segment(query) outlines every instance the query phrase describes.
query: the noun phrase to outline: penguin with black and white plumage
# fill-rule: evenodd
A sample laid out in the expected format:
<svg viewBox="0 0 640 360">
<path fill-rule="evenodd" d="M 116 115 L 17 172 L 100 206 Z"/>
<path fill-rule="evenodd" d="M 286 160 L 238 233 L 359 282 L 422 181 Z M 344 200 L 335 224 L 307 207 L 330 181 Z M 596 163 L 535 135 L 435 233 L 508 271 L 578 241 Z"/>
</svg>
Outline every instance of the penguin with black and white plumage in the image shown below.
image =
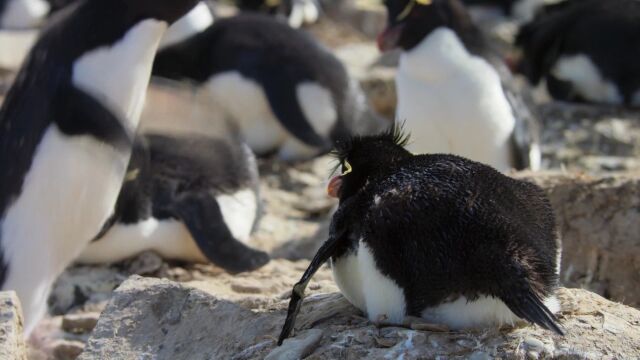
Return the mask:
<svg viewBox="0 0 640 360">
<path fill-rule="evenodd" d="M 396 119 L 406 122 L 406 127 L 412 133 L 413 141 L 407 149 L 417 153 L 451 153 L 490 165 L 503 172 L 521 168 L 539 169 L 541 158 L 538 140 L 540 128 L 534 113 L 535 109 L 520 92 L 513 90 L 509 72 L 487 46 L 480 32 L 473 24 L 463 4 L 456 0 L 387 0 L 388 18 L 388 28 L 377 38 L 382 51 L 398 48 L 402 50 L 396 80 L 398 102 Z"/>
<path fill-rule="evenodd" d="M 338 147 L 336 154 L 343 174 L 333 178 L 328 185 L 328 194 L 340 198 L 340 205 L 331 222 L 329 238 L 322 246 L 299 282 L 294 286 L 287 316 L 280 338 L 279 344 L 290 335 L 308 283 L 313 275 L 324 262 L 330 261 L 336 283 L 347 300 L 367 314 L 369 321 L 402 324 L 406 316 L 421 317 L 432 323 L 445 325 L 452 329 L 495 327 L 529 321 L 562 336 L 563 332 L 554 314 L 560 309 L 555 294 L 559 276 L 560 243 L 551 206 L 542 189 L 531 183 L 510 178 L 485 165 L 452 155 L 413 155 L 402 147 L 408 139 L 396 128 L 381 135 L 354 138 Z"/>
<path fill-rule="evenodd" d="M 240 11 L 254 12 L 258 12 L 284 18 L 289 25 L 295 28 L 299 28 L 304 25 L 309 25 L 317 22 L 322 12 L 320 1 L 316 0 L 237 0 L 236 2 Z"/>
<path fill-rule="evenodd" d="M 52 284 L 56 278 L 81 252 L 100 230 L 113 211 L 126 171 L 132 147 L 132 134 L 136 131 L 156 49 L 166 28 L 195 5 L 197 1 L 171 0 L 85 0 L 67 8 L 46 27 L 18 75 L 0 111 L 0 167 L 3 171 L 0 181 L 0 283 L 2 289 L 15 290 L 20 298 L 25 316 L 25 330 L 28 335 L 46 309 L 46 300 Z"/>
<path fill-rule="evenodd" d="M 543 15 L 523 27 L 517 37 L 516 44 L 522 48 L 523 57 L 519 66 L 520 70 L 535 85 L 546 79 L 546 86 L 551 96 L 555 99 L 564 101 L 598 103 L 632 106 L 640 106 L 640 67 L 637 62 L 640 57 L 640 2 L 633 0 L 569 0 L 563 3 L 546 7 Z"/>
<path fill-rule="evenodd" d="M 158 53 L 152 70 L 155 76 L 177 80 L 189 80 L 208 90 L 211 98 L 237 125 L 249 145 L 258 156 L 276 153 L 279 158 L 286 160 L 296 160 L 307 159 L 330 150 L 332 143 L 353 133 L 362 134 L 376 132 L 387 127 L 388 123 L 370 109 L 362 90 L 357 82 L 349 77 L 343 64 L 330 52 L 305 32 L 294 29 L 267 16 L 255 14 L 242 14 L 235 17 L 219 20 L 203 32 Z"/>
<path fill-rule="evenodd" d="M 77 260 L 82 263 L 110 263 L 120 261 L 147 250 L 155 251 L 164 258 L 192 262 L 211 262 L 230 272 L 251 271 L 269 262 L 269 256 L 264 252 L 252 249 L 246 245 L 258 222 L 260 209 L 258 169 L 252 151 L 236 136 L 218 138 L 190 135 L 144 134 L 137 138 L 125 181 L 116 205 L 114 214 L 97 237 L 87 248 Z"/>
</svg>

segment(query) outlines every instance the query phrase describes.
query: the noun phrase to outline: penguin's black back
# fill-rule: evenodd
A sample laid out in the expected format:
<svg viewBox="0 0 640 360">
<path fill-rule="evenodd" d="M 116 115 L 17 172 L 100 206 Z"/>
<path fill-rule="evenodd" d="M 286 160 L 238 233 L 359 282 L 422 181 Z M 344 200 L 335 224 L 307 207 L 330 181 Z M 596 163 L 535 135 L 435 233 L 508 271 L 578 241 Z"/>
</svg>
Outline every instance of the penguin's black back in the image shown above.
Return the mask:
<svg viewBox="0 0 640 360">
<path fill-rule="evenodd" d="M 172 136 L 156 134 L 147 134 L 143 136 L 138 136 L 128 171 L 129 175 L 123 186 L 116 205 L 115 216 L 119 222 L 126 224 L 139 222 L 152 216 L 158 219 L 174 218 L 173 214 L 167 211 L 181 195 L 192 193 L 207 193 L 214 197 L 219 195 L 230 194 L 245 188 L 257 189 L 257 177 L 249 150 L 238 141 L 196 136 Z"/>
<path fill-rule="evenodd" d="M 201 84 L 216 74 L 229 71 L 237 71 L 243 76 L 259 83 L 264 88 L 268 99 L 285 98 L 294 102 L 296 86 L 303 82 L 314 82 L 330 91 L 338 113 L 338 123 L 347 116 L 344 104 L 349 86 L 349 78 L 345 68 L 339 60 L 306 32 L 292 28 L 266 15 L 254 14 L 242 14 L 237 16 L 217 21 L 208 29 L 184 42 L 165 49 L 159 53 L 154 64 L 154 75 L 172 79 L 189 79 Z M 346 130 L 339 124 L 332 135 L 345 135 Z M 283 114 L 285 118 L 280 121 L 287 121 L 291 114 Z"/>
<path fill-rule="evenodd" d="M 523 48 L 524 52 L 522 71 L 532 82 L 536 83 L 549 74 L 553 66 L 560 57 L 584 54 L 596 65 L 603 77 L 616 83 L 627 104 L 633 95 L 640 87 L 640 68 L 637 64 L 640 57 L 640 2 L 633 0 L 567 0 L 566 2 L 549 6 L 533 21 L 522 28 L 517 38 L 517 44 Z"/>
<path fill-rule="evenodd" d="M 485 165 L 451 155 L 421 155 L 411 157 L 369 179 L 368 183 L 357 195 L 361 200 L 360 210 L 353 215 L 354 219 L 363 219 L 359 225 L 362 239 L 372 250 L 377 266 L 382 273 L 393 279 L 404 290 L 408 314 L 419 316 L 424 309 L 464 296 L 472 300 L 482 295 L 499 297 L 509 305 L 509 297 L 519 296 L 518 291 L 532 291 L 540 298 L 550 295 L 557 285 L 556 260 L 558 246 L 552 209 L 542 190 L 530 183 L 509 178 Z M 532 289 L 527 290 L 521 279 L 528 279 Z"/>
</svg>

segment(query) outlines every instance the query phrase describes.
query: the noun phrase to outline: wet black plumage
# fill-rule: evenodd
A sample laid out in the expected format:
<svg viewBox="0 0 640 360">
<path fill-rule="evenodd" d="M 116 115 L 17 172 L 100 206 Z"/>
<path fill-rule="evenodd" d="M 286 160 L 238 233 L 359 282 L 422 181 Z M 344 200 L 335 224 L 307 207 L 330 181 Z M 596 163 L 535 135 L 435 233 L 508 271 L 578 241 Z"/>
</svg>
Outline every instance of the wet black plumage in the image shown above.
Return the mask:
<svg viewBox="0 0 640 360">
<path fill-rule="evenodd" d="M 356 137 L 338 147 L 337 154 L 344 171 L 349 165 L 353 170 L 342 177 L 339 209 L 333 217 L 329 239 L 318 252 L 305 276 L 295 287 L 289 313 L 280 341 L 289 336 L 304 287 L 315 270 L 329 258 L 338 259 L 357 247 L 360 239 L 372 250 L 376 265 L 381 273 L 394 280 L 405 293 L 407 315 L 419 316 L 424 309 L 454 300 L 460 296 L 475 300 L 480 295 L 493 296 L 503 301 L 515 315 L 559 334 L 563 333 L 555 317 L 541 301 L 553 294 L 558 284 L 557 263 L 558 240 L 551 206 L 542 190 L 531 183 L 510 178 L 485 165 L 452 155 L 412 155 L 399 145 L 406 140 L 396 128 L 377 136 Z"/>
</svg>

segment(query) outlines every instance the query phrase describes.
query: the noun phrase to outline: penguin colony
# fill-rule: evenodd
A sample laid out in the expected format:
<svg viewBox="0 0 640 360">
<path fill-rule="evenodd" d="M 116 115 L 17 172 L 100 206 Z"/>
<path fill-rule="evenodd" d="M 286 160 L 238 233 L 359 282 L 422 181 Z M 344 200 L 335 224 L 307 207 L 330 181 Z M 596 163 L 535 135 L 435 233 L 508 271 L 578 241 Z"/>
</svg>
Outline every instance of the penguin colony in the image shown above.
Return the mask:
<svg viewBox="0 0 640 360">
<path fill-rule="evenodd" d="M 382 51 L 398 48 L 402 51 L 396 82 L 399 97 L 396 117 L 412 135 L 411 143 L 398 124 L 391 126 L 370 109 L 360 88 L 331 53 L 305 32 L 291 28 L 316 19 L 320 9 L 314 1 L 243 2 L 242 7 L 274 14 L 283 9 L 288 21 L 251 13 L 215 21 L 209 6 L 196 0 L 80 0 L 76 1 L 0 0 L 0 28 L 40 27 L 50 12 L 54 12 L 22 67 L 0 111 L 0 287 L 16 291 L 22 301 L 27 335 L 46 310 L 46 300 L 54 279 L 74 260 L 89 263 L 116 262 L 148 249 L 170 259 L 211 262 L 230 272 L 251 271 L 269 262 L 269 255 L 247 245 L 261 214 L 255 154 L 287 160 L 308 159 L 333 149 L 342 174 L 329 181 L 328 194 L 339 200 L 328 238 L 294 288 L 279 344 L 291 335 L 309 279 L 328 260 L 341 293 L 373 321 L 402 323 L 405 316 L 415 316 L 456 329 L 513 325 L 526 320 L 562 336 L 564 332 L 556 317 L 561 247 L 549 201 L 537 186 L 502 175 L 513 168 L 540 168 L 539 127 L 531 101 L 512 87 L 510 75 L 458 0 L 387 0 L 388 23 L 378 42 Z M 542 7 L 542 1 L 502 1 L 503 10 L 513 13 L 524 7 L 539 9 L 540 14 L 523 26 L 516 40 L 524 52 L 519 68 L 534 85 L 544 79 L 551 95 L 560 100 L 640 105 L 640 76 L 626 56 L 610 56 L 636 50 L 640 10 L 635 0 L 571 0 Z M 136 133 L 151 72 L 156 76 L 186 81 L 206 90 L 233 123 L 233 132 L 191 135 Z M 601 31 L 586 37 L 587 28 Z"/>
</svg>

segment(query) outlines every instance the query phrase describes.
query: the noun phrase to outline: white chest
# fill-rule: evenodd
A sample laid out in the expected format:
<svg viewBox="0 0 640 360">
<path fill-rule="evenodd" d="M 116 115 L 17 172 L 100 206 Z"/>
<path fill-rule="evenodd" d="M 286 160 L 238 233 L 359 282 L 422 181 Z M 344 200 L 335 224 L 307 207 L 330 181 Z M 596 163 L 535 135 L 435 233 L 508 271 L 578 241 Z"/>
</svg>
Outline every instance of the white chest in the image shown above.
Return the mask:
<svg viewBox="0 0 640 360">
<path fill-rule="evenodd" d="M 373 254 L 369 248 L 361 241 L 356 252 L 339 259 L 331 264 L 335 281 L 343 295 L 354 305 L 366 313 L 370 321 L 375 322 L 382 320 L 392 323 L 402 323 L 406 314 L 406 304 L 403 290 L 394 281 L 380 272 L 376 266 Z"/>
<path fill-rule="evenodd" d="M 8 209 L 2 223 L 1 236 L 5 258 L 10 262 L 9 275 L 3 288 L 16 290 L 22 302 L 25 315 L 25 327 L 28 332 L 45 309 L 46 297 L 53 281 L 99 231 L 102 225 L 112 212 L 127 165 L 127 156 L 118 153 L 110 147 L 88 136 L 66 137 L 55 126 L 51 126 L 46 132 L 35 153 L 32 165 L 26 176 L 20 196 Z"/>
<path fill-rule="evenodd" d="M 503 92 L 500 79 L 496 71 L 485 61 L 468 53 L 453 31 L 445 28 L 434 31 L 416 48 L 402 55 L 396 80 L 398 96 L 397 120 L 406 122 L 406 126 L 412 135 L 412 142 L 408 148 L 415 153 L 452 153 L 492 165 L 500 170 L 505 171 L 511 167 L 509 141 L 515 125 L 515 120 L 510 105 Z"/>
</svg>

